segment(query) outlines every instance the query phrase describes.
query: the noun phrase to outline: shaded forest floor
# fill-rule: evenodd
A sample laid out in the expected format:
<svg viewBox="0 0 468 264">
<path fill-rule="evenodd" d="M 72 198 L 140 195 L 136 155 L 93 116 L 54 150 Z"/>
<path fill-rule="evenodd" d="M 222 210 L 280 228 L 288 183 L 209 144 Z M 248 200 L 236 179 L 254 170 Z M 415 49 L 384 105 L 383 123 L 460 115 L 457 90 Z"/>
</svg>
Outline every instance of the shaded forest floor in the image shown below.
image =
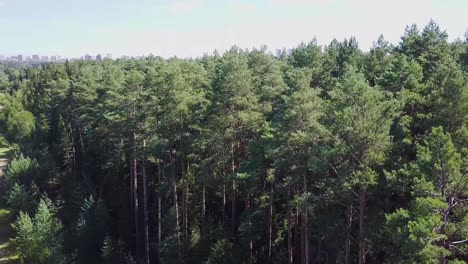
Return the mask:
<svg viewBox="0 0 468 264">
<path fill-rule="evenodd" d="M 10 240 L 12 236 L 11 221 L 11 212 L 0 200 L 0 264 L 8 264 L 17 263 L 18 256 L 12 252 L 14 252 Z M 0 194 L 4 195 L 4 189 L 5 185 L 4 180 L 4 169 L 8 162 L 8 155 L 11 149 L 5 148 L 0 148 Z"/>
</svg>

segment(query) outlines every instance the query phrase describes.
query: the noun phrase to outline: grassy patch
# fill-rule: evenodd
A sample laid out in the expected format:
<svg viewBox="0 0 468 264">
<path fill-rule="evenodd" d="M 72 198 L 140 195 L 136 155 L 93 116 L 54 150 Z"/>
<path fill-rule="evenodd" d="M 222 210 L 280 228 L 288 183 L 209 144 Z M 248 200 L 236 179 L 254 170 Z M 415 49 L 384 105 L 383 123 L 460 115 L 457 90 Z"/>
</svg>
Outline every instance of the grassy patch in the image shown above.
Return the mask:
<svg viewBox="0 0 468 264">
<path fill-rule="evenodd" d="M 16 263 L 19 258 L 18 254 L 13 254 L 15 250 L 9 238 L 11 234 L 11 229 L 10 224 L 11 216 L 12 212 L 8 209 L 0 207 L 0 264 L 7 264 Z"/>
<path fill-rule="evenodd" d="M 17 254 L 11 254 L 13 255 L 3 256 L 5 257 L 0 257 L 0 264 L 6 263 L 4 264 L 18 263 L 19 257 L 19 255 Z M 5 248 L 5 250 L 9 252 L 13 251 L 13 249 Z M 8 244 L 8 248 L 9 247 L 11 246 L 9 242 L 6 243 L 2 245 Z M 2 249 L 0 249 L 0 250 L 4 250 Z M 2 246 L 1 244 L 0 246 Z"/>
<path fill-rule="evenodd" d="M 9 241 L 7 242 L 6 242 L 2 244 L 0 244 L 0 250 L 8 249 L 11 245 L 11 242 Z"/>
<path fill-rule="evenodd" d="M 10 221 L 11 211 L 9 209 L 1 208 L 0 209 L 0 225 L 5 225 L 10 223 Z"/>
<path fill-rule="evenodd" d="M 7 157 L 11 150 L 11 148 L 5 147 L 0 147 L 0 158 L 5 158 Z"/>
</svg>

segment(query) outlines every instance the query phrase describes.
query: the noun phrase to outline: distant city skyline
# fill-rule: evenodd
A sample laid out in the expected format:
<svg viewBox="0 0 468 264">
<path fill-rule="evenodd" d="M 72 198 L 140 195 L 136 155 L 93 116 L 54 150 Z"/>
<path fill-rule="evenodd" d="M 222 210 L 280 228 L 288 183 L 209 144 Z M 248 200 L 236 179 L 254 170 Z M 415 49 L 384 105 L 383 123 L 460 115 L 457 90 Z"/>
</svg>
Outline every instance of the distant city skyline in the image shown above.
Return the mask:
<svg viewBox="0 0 468 264">
<path fill-rule="evenodd" d="M 449 35 L 449 40 L 463 38 L 468 26 L 468 1 L 464 0 L 274 0 L 240 0 L 236 1 L 196 0 L 142 0 L 138 1 L 110 0 L 95 1 L 89 0 L 75 1 L 45 0 L 41 1 L 25 0 L 0 0 L 0 23 L 7 26 L 0 28 L 0 37 L 4 40 L 0 48 L 0 54 L 12 56 L 19 54 L 46 54 L 50 56 L 59 55 L 70 58 L 79 58 L 87 54 L 99 54 L 112 53 L 115 57 L 148 55 L 153 54 L 159 56 L 197 57 L 215 50 L 222 52 L 234 45 L 246 49 L 259 48 L 265 44 L 274 55 L 276 48 L 293 48 L 302 42 L 310 42 L 315 36 L 320 45 L 327 45 L 335 37 L 339 40 L 355 36 L 363 50 L 368 50 L 381 34 L 391 43 L 397 45 L 407 25 L 416 24 L 421 29 L 433 18 Z"/>
<path fill-rule="evenodd" d="M 10 55 L 0 54 L 0 61 L 6 61 L 29 62 L 64 62 L 67 60 L 85 60 L 92 61 L 96 60 L 97 61 L 101 61 L 105 59 L 113 59 L 112 53 L 107 53 L 104 55 L 100 54 L 92 55 L 88 53 L 86 55 L 78 57 L 66 57 L 59 55 L 51 55 L 51 56 L 40 54 L 27 55 L 25 54 Z"/>
</svg>

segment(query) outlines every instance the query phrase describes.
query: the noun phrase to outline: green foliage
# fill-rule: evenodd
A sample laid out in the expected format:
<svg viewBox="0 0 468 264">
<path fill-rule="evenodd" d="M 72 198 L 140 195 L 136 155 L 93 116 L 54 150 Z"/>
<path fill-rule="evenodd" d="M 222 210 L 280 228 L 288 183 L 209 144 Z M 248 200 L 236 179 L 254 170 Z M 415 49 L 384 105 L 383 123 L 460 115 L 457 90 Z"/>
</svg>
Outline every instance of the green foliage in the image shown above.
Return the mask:
<svg viewBox="0 0 468 264">
<path fill-rule="evenodd" d="M 132 256 L 128 254 L 125 253 L 124 245 L 121 241 L 117 241 L 117 242 L 109 236 L 106 236 L 104 239 L 101 251 L 101 255 L 102 263 L 108 264 L 119 263 L 124 263 L 128 264 L 135 263 Z"/>
<path fill-rule="evenodd" d="M 31 136 L 33 132 L 35 127 L 34 118 L 33 114 L 27 111 L 21 110 L 23 111 L 13 112 L 9 114 L 7 121 L 7 131 L 10 136 L 16 141 L 21 141 L 27 139 Z"/>
<path fill-rule="evenodd" d="M 39 172 L 39 164 L 37 160 L 26 157 L 21 153 L 20 154 L 16 154 L 9 164 L 7 168 L 5 173 L 7 182 L 9 186 L 13 186 L 15 183 L 28 186 L 32 184 L 33 182 L 37 180 Z"/>
<path fill-rule="evenodd" d="M 81 214 L 77 224 L 78 242 L 78 263 L 89 263 L 96 262 L 101 254 L 101 248 L 105 246 L 103 244 L 107 230 L 107 213 L 101 199 L 95 200 L 93 196 L 85 199 L 81 209 Z M 112 258 L 113 254 L 112 249 L 108 249 L 109 258 Z"/>
<path fill-rule="evenodd" d="M 18 218 L 12 226 L 16 233 L 16 236 L 13 240 L 14 244 L 17 248 L 20 254 L 21 259 L 29 263 L 47 264 L 50 263 L 66 263 L 62 248 L 63 239 L 62 234 L 62 226 L 59 220 L 55 217 L 56 210 L 49 198 L 43 198 L 39 203 L 36 213 L 32 218 L 26 213 L 21 212 Z"/>
<path fill-rule="evenodd" d="M 236 260 L 232 254 L 233 246 L 229 241 L 225 240 L 219 240 L 212 246 L 210 254 L 205 264 L 211 264 L 232 263 L 241 263 L 237 260 Z"/>
<path fill-rule="evenodd" d="M 444 133 L 442 127 L 434 127 L 422 144 L 417 146 L 417 161 L 408 172 L 414 176 L 413 190 L 412 194 L 414 198 L 408 210 L 400 209 L 393 213 L 386 216 L 388 230 L 392 235 L 392 248 L 399 248 L 400 255 L 394 254 L 394 258 L 412 262 L 437 263 L 439 258 L 445 259 L 458 251 L 452 252 L 450 246 L 453 241 L 459 239 L 463 240 L 463 226 L 466 224 L 464 218 L 459 216 L 456 209 L 460 200 L 466 198 L 468 182 L 461 170 L 461 157 L 455 148 L 448 133 Z"/>
<path fill-rule="evenodd" d="M 24 109 L 21 99 L 22 94 L 20 93 L 15 97 L 0 93 L 0 120 L 3 124 L 0 127 L 0 131 L 4 132 L 8 139 L 14 142 L 21 142 L 30 139 L 34 131 L 35 127 L 35 119 L 34 115 L 30 112 Z"/>
<path fill-rule="evenodd" d="M 361 51 L 355 38 L 336 40 L 321 48 L 315 40 L 298 46 L 289 54 L 276 58 L 264 47 L 250 51 L 234 47 L 221 55 L 217 52 L 195 59 L 162 58 L 153 56 L 137 59 L 106 60 L 101 62 L 71 61 L 62 64 L 18 65 L 0 63 L 0 139 L 0 143 L 18 150 L 4 170 L 6 183 L 0 182 L 0 188 L 12 209 L 30 212 L 39 203 L 34 218 L 22 212 L 15 225 L 18 235 L 16 242 L 26 263 L 59 263 L 66 253 L 72 263 L 141 263 L 147 245 L 150 253 L 150 263 L 273 263 L 304 262 L 357 263 L 359 257 L 369 263 L 455 263 L 467 260 L 468 244 L 467 170 L 468 166 L 468 81 L 467 76 L 468 40 L 448 41 L 448 35 L 432 21 L 422 30 L 410 25 L 397 45 L 390 44 L 381 35 L 369 52 Z M 38 201 L 41 193 L 62 205 L 57 213 L 49 200 Z M 148 242 L 143 234 L 148 228 Z"/>
<path fill-rule="evenodd" d="M 25 188 L 23 185 L 19 185 L 18 183 L 14 183 L 13 187 L 10 190 L 7 199 L 7 205 L 15 211 L 18 212 L 22 211 L 25 212 L 29 211 L 32 202 L 32 198 L 30 194 Z"/>
</svg>

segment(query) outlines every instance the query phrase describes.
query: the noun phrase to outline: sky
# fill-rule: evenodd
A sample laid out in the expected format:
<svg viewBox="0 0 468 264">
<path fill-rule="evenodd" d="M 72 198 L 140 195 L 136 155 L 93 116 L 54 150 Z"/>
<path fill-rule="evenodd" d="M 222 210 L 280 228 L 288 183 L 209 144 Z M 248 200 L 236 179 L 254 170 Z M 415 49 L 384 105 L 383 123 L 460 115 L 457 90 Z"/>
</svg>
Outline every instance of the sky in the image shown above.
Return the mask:
<svg viewBox="0 0 468 264">
<path fill-rule="evenodd" d="M 407 25 L 416 24 L 421 29 L 433 18 L 449 35 L 449 39 L 463 38 L 468 28 L 468 0 L 249 0 L 57 0 L 0 0 L 0 54 L 7 55 L 25 54 L 58 55 L 69 57 L 79 57 L 85 54 L 111 53 L 115 57 L 126 55 L 133 56 L 153 54 L 164 57 L 195 57 L 218 50 L 222 52 L 235 45 L 241 48 L 258 48 L 265 44 L 272 52 L 278 48 L 292 48 L 303 42 L 309 42 L 315 37 L 320 45 L 326 45 L 335 38 L 339 40 L 355 35 L 362 50 L 368 50 L 381 34 L 394 45 L 398 43 Z"/>
</svg>

